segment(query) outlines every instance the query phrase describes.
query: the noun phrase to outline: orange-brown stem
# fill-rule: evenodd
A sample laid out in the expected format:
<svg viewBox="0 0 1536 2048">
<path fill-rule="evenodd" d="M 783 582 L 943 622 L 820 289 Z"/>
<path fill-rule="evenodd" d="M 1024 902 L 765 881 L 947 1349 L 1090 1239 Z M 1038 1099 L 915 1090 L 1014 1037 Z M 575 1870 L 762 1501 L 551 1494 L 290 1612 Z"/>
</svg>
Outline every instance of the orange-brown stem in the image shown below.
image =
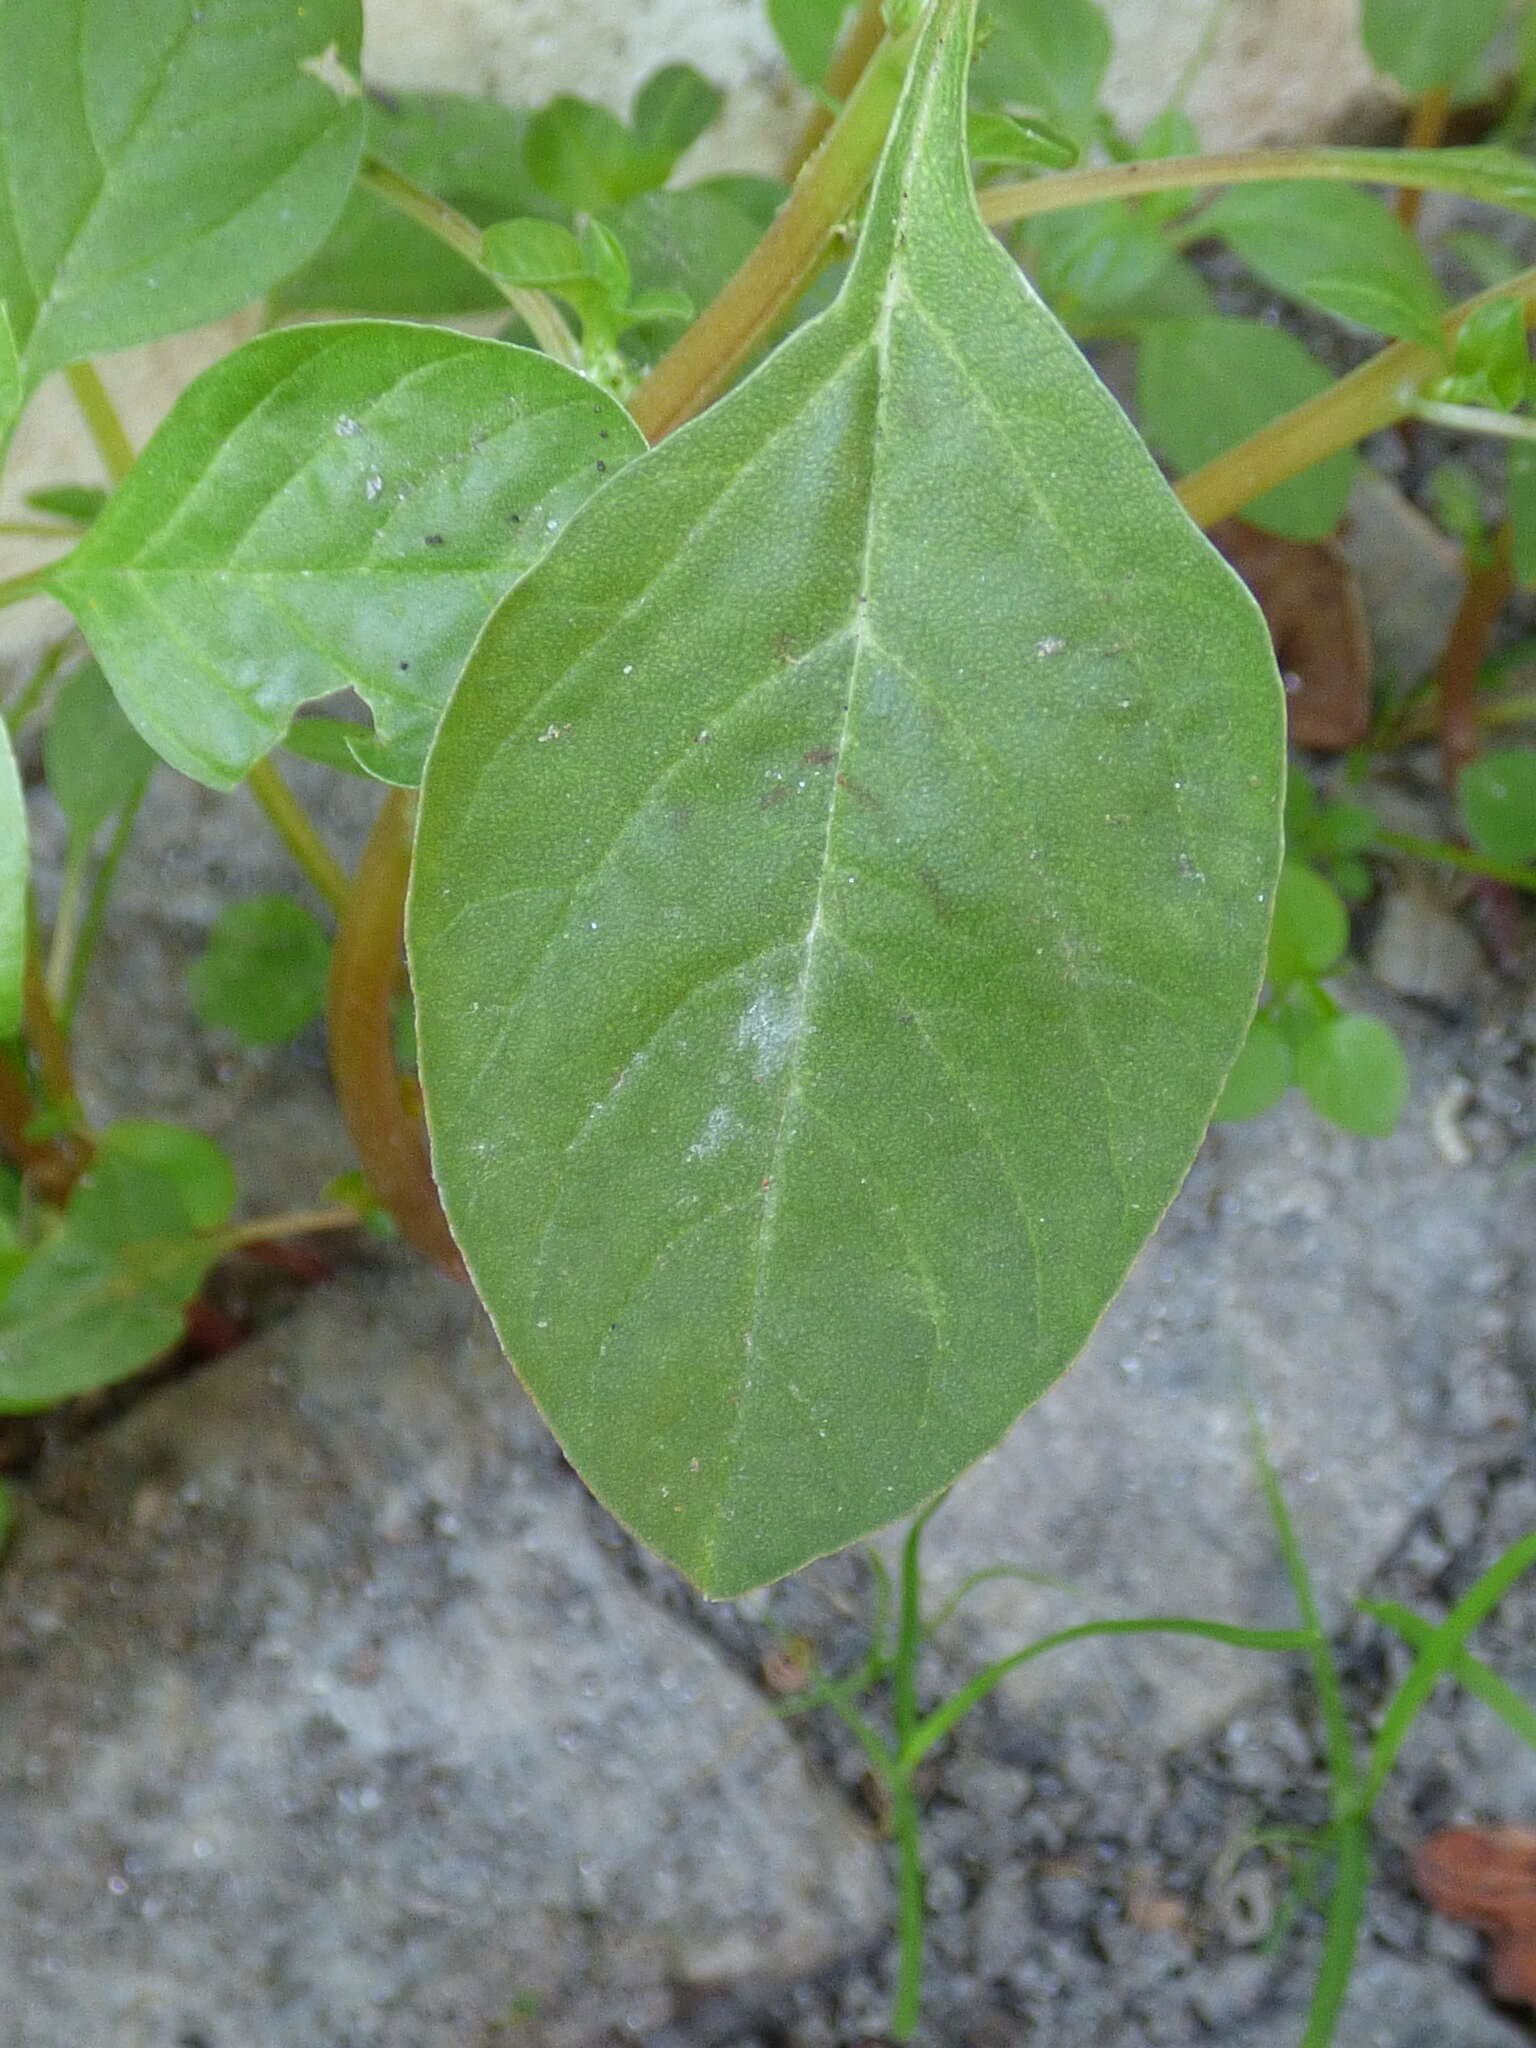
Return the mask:
<svg viewBox="0 0 1536 2048">
<path fill-rule="evenodd" d="M 1417 150 L 1438 148 L 1444 140 L 1451 110 L 1451 96 L 1448 88 L 1440 87 L 1425 92 L 1414 104 L 1404 142 L 1404 148 Z M 1397 219 L 1411 232 L 1416 231 L 1422 211 L 1424 195 L 1421 190 L 1405 188 L 1399 192 L 1396 204 Z"/>
<path fill-rule="evenodd" d="M 1447 787 L 1453 789 L 1462 770 L 1481 750 L 1478 689 L 1494 631 L 1513 590 L 1510 534 L 1507 525 L 1499 530 L 1490 558 L 1469 561 L 1467 584 L 1437 670 L 1441 751 Z"/>
<path fill-rule="evenodd" d="M 397 789 L 386 796 L 354 879 L 334 945 L 327 1016 L 332 1075 L 343 1117 L 369 1184 L 408 1242 L 454 1278 L 468 1280 L 463 1261 L 447 1227 L 432 1174 L 423 1126 L 406 1108 L 394 1052 L 391 1011 L 403 972 L 403 934 L 414 825 L 414 797 Z"/>
<path fill-rule="evenodd" d="M 883 0 L 863 0 L 858 16 L 837 49 L 822 85 L 825 98 L 813 107 L 789 159 L 786 171 L 792 180 L 817 149 L 835 117 L 834 108 L 847 98 L 865 71 L 885 32 Z"/>
</svg>

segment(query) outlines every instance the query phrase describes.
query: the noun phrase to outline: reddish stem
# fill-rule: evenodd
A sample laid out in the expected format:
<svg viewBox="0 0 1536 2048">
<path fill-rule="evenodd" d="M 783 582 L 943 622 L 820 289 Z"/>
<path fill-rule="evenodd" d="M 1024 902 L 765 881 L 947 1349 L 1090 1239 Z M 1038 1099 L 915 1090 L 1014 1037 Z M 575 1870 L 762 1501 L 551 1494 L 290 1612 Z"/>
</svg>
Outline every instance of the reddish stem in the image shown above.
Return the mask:
<svg viewBox="0 0 1536 2048">
<path fill-rule="evenodd" d="M 403 935 L 414 826 L 414 797 L 395 789 L 386 797 L 356 873 L 335 942 L 329 990 L 328 1033 L 333 1079 L 343 1118 L 371 1188 L 396 1221 L 403 1237 L 451 1276 L 464 1282 L 469 1277 L 441 1210 L 421 1123 L 406 1109 L 394 1053 L 391 1010 L 403 971 Z"/>
</svg>

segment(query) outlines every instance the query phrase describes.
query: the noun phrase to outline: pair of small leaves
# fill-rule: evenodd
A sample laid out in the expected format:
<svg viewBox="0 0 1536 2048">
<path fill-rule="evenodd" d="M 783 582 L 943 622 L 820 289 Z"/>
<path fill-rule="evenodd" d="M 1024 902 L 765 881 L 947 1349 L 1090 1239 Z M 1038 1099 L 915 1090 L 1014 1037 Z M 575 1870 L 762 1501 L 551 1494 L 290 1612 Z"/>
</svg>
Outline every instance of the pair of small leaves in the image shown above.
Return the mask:
<svg viewBox="0 0 1536 2048">
<path fill-rule="evenodd" d="M 941 1488 L 1065 1368 L 1180 1180 L 1244 1029 L 1259 975 L 1277 844 L 1282 705 L 1264 628 L 1246 595 L 1181 514 L 1121 414 L 979 220 L 967 170 L 968 5 L 939 0 L 922 34 L 843 295 L 715 408 L 614 478 L 498 610 L 475 647 L 434 748 L 424 792 L 409 926 L 424 1088 L 448 1214 L 505 1342 L 576 1465 L 619 1516 L 714 1594 L 741 1591 L 904 1512 Z"/>
<path fill-rule="evenodd" d="M 1276 892 L 1266 971 L 1270 994 L 1254 1021 L 1218 1104 L 1217 1120 L 1236 1123 L 1263 1114 L 1297 1084 L 1318 1113 L 1348 1132 L 1384 1138 L 1395 1128 L 1409 1093 L 1408 1067 L 1396 1035 L 1378 1019 L 1345 1013 L 1322 984 L 1346 956 L 1350 927 L 1344 895 L 1358 896 L 1370 882 L 1361 857 L 1375 836 L 1377 820 L 1367 806 L 1345 803 L 1320 805 L 1309 784 L 1298 775 L 1291 781 L 1286 807 L 1288 854 Z"/>
<path fill-rule="evenodd" d="M 660 319 L 686 320 L 693 310 L 688 297 L 671 287 L 659 287 L 636 292 L 630 263 L 620 239 L 599 221 L 588 219 L 577 234 L 559 223 L 527 218 L 498 223 L 486 230 L 480 251 L 485 266 L 512 285 L 549 291 L 564 299 L 576 312 L 581 325 L 583 351 L 590 362 L 612 352 L 626 329 Z"/>
<path fill-rule="evenodd" d="M 176 1345 L 184 1331 L 184 1312 L 220 1251 L 216 1233 L 227 1221 L 235 1203 L 234 1173 L 221 1149 L 196 1132 L 169 1125 L 135 1122 L 112 1125 L 98 1135 L 96 1155 L 51 1234 L 36 1250 L 7 1252 L 8 1284 L 0 1301 L 0 1413 L 31 1413 L 129 1376 Z"/>
<path fill-rule="evenodd" d="M 714 121 L 723 103 L 723 94 L 690 65 L 678 64 L 665 67 L 643 82 L 634 100 L 628 125 L 606 108 L 569 95 L 558 97 L 528 119 L 524 154 L 529 173 L 544 195 L 574 214 L 600 213 L 665 183 L 679 158 Z"/>
<path fill-rule="evenodd" d="M 623 409 L 584 379 L 545 357 L 505 344 L 402 323 L 332 323 L 263 335 L 215 365 L 184 393 L 123 486 L 51 582 L 76 615 L 128 716 L 161 755 L 182 772 L 220 788 L 232 787 L 282 738 L 298 706 L 350 686 L 373 709 L 380 747 L 354 742 L 375 773 L 413 783 L 463 657 L 489 610 L 604 478 L 644 445 Z"/>
<path fill-rule="evenodd" d="M 360 102 L 342 98 L 309 69 L 331 48 L 348 67 L 358 63 L 362 25 L 359 0 L 156 0 L 149 6 L 118 7 L 109 0 L 0 0 L 0 298 L 8 307 L 23 394 L 53 368 L 189 328 L 238 308 L 298 265 L 322 240 L 342 207 L 356 167 L 364 123 Z"/>
</svg>

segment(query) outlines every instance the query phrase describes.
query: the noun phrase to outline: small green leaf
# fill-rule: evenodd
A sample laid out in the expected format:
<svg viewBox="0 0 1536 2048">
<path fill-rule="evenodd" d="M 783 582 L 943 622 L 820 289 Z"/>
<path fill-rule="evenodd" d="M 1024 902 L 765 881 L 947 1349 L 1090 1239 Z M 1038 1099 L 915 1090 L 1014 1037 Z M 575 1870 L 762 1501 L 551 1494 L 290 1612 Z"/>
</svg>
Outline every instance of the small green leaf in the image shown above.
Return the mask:
<svg viewBox="0 0 1536 2048">
<path fill-rule="evenodd" d="M 1295 1074 L 1295 1056 L 1287 1039 L 1263 1012 L 1254 1017 L 1245 1043 L 1226 1082 L 1214 1114 L 1215 1122 L 1245 1121 L 1265 1113 L 1278 1102 L 1290 1086 Z"/>
<path fill-rule="evenodd" d="M 1506 508 L 1510 527 L 1511 563 L 1517 583 L 1524 590 L 1536 585 L 1536 447 L 1528 442 L 1510 442 L 1506 449 Z"/>
<path fill-rule="evenodd" d="M 1134 155 L 1139 161 L 1200 154 L 1201 145 L 1198 129 L 1181 106 L 1169 106 L 1161 111 L 1142 131 L 1136 141 Z M 1173 220 L 1187 209 L 1197 195 L 1191 188 L 1144 194 L 1137 202 L 1137 211 L 1144 220 L 1157 225 Z"/>
<path fill-rule="evenodd" d="M 48 787 L 68 822 L 74 842 L 88 845 L 102 826 L 140 793 L 155 764 L 155 755 L 125 717 L 98 665 L 89 661 L 73 672 L 58 690 L 43 740 L 43 768 Z"/>
<path fill-rule="evenodd" d="M 1362 27 L 1367 52 L 1373 64 L 1413 95 L 1454 85 L 1490 42 L 1509 11 L 1510 0 L 1362 0 Z"/>
<path fill-rule="evenodd" d="M 724 93 L 688 63 L 677 63 L 663 67 L 646 79 L 639 89 L 631 110 L 631 128 L 640 150 L 667 158 L 669 169 L 716 120 L 724 104 Z"/>
<path fill-rule="evenodd" d="M 371 780 L 370 771 L 357 759 L 356 746 L 372 737 L 367 727 L 351 721 L 319 715 L 297 717 L 283 741 L 287 750 L 301 758 L 355 777 Z"/>
<path fill-rule="evenodd" d="M 830 66 L 844 21 L 851 8 L 852 0 L 768 0 L 768 15 L 773 32 L 793 72 L 802 84 L 813 90 L 820 86 Z"/>
<path fill-rule="evenodd" d="M 644 193 L 604 219 L 626 252 L 633 275 L 632 316 L 656 304 L 652 295 L 663 290 L 682 294 L 693 309 L 708 305 L 751 252 L 772 215 L 781 189 L 763 180 L 761 193 L 738 189 L 750 181 L 720 180 L 689 188 Z M 646 319 L 676 317 L 646 310 Z"/>
<path fill-rule="evenodd" d="M 339 213 L 354 174 L 363 135 L 362 101 L 340 95 L 308 68 L 332 46 L 346 67 L 359 63 L 362 25 L 359 0 L 307 0 L 303 6 L 262 0 L 155 0 L 155 5 L 108 5 L 96 0 L 0 0 L 0 124 L 7 174 L 0 182 L 0 297 L 8 301 L 26 388 L 68 363 L 190 328 L 239 308 L 289 272 L 321 242 Z"/>
<path fill-rule="evenodd" d="M 1374 311 L 1362 324 L 1380 324 L 1375 316 L 1391 308 L 1413 324 L 1402 329 L 1420 339 L 1426 330 L 1438 341 L 1438 320 L 1445 310 L 1445 298 L 1419 243 L 1381 202 L 1360 189 L 1340 183 L 1304 181 L 1284 184 L 1238 186 L 1221 193 L 1200 217 L 1201 232 L 1221 237 L 1259 277 L 1285 295 L 1355 320 L 1362 316 L 1339 302 L 1353 295 L 1357 308 L 1369 299 Z"/>
<path fill-rule="evenodd" d="M 1399 1041 L 1389 1027 L 1374 1018 L 1346 1014 L 1336 1018 L 1305 1039 L 1296 1055 L 1297 1079 L 1315 1110 L 1342 1129 L 1363 1136 L 1385 1138 L 1395 1129 L 1409 1095 L 1410 1073 Z"/>
<path fill-rule="evenodd" d="M 1206 313 L 1212 304 L 1207 290 L 1188 264 L 1178 257 L 1154 224 L 1125 202 L 1118 201 L 1046 215 L 1027 223 L 1018 240 L 1026 269 L 1058 316 L 1076 333 L 1133 329 L 1150 319 L 1192 317 Z"/>
<path fill-rule="evenodd" d="M 1078 142 L 1042 120 L 983 110 L 972 113 L 968 122 L 967 148 L 973 162 L 987 165 L 1039 167 L 1054 169 L 1070 169 L 1082 155 Z"/>
<path fill-rule="evenodd" d="M 989 0 L 986 9 L 990 31 L 979 51 L 972 85 L 980 104 L 1034 112 L 1074 137 L 1085 138 L 1091 129 L 1113 46 L 1112 32 L 1103 10 L 1091 0 Z"/>
<path fill-rule="evenodd" d="M 673 162 L 667 153 L 641 149 L 626 124 L 606 108 L 569 94 L 557 97 L 529 118 L 525 147 L 526 165 L 537 186 L 551 199 L 577 213 L 599 212 L 620 204 L 640 192 L 664 184 Z"/>
<path fill-rule="evenodd" d="M 217 1230 L 231 1218 L 237 1199 L 237 1183 L 233 1164 L 220 1146 L 198 1131 L 178 1125 L 142 1120 L 123 1120 L 110 1125 L 97 1134 L 97 1146 L 113 1156 L 153 1170 L 174 1184 L 192 1227 L 203 1232 Z"/>
<path fill-rule="evenodd" d="M 1529 351 L 1522 305 L 1518 301 L 1506 298 L 1476 306 L 1460 326 L 1455 344 L 1450 374 L 1431 385 L 1429 395 L 1442 401 L 1507 410 L 1518 408 L 1527 395 L 1531 375 Z"/>
<path fill-rule="evenodd" d="M 29 833 L 25 801 L 9 732 L 0 719 L 0 1040 L 14 1039 L 21 1030 L 23 978 L 27 943 L 27 910 L 29 875 Z"/>
<path fill-rule="evenodd" d="M 206 1027 L 229 1029 L 248 1045 L 276 1044 L 292 1039 L 324 1011 L 331 946 L 324 929 L 302 905 L 284 896 L 270 895 L 228 905 L 214 923 L 205 950 L 188 970 L 188 986 L 195 1012 Z"/>
<path fill-rule="evenodd" d="M 612 230 L 595 219 L 583 223 L 579 239 L 580 251 L 585 271 L 601 288 L 614 308 L 623 308 L 628 302 L 632 284 L 631 268 L 621 243 Z"/>
<path fill-rule="evenodd" d="M 1476 847 L 1497 861 L 1518 862 L 1536 860 L 1536 750 L 1502 749 L 1485 754 L 1465 767 L 1457 784 L 1458 805 L 1467 836 Z"/>
<path fill-rule="evenodd" d="M 1317 871 L 1294 859 L 1286 859 L 1276 894 L 1274 919 L 1269 942 L 1268 979 L 1279 986 L 1300 979 L 1314 979 L 1329 972 L 1346 952 L 1349 935 L 1348 912 L 1337 891 Z"/>
<path fill-rule="evenodd" d="M 27 1259 L 0 1303 L 0 1413 L 30 1413 L 129 1376 L 174 1347 L 184 1332 L 184 1307 L 197 1293 L 218 1248 L 197 1235 L 178 1179 L 110 1147 L 100 1150 L 72 1196 L 61 1228 Z"/>
<path fill-rule="evenodd" d="M 1416 291 L 1404 290 L 1399 282 L 1375 274 L 1323 273 L 1307 278 L 1297 295 L 1325 312 L 1390 338 L 1412 340 L 1443 353 L 1441 318 L 1444 304 L 1437 291 L 1433 300 Z"/>
<path fill-rule="evenodd" d="M 1479 549 L 1486 543 L 1488 528 L 1479 481 L 1467 464 L 1452 460 L 1436 464 L 1426 481 L 1425 490 L 1438 522 L 1447 532 L 1469 549 Z"/>
<path fill-rule="evenodd" d="M 1281 987 L 1266 1005 L 1265 1013 L 1294 1051 L 1316 1032 L 1330 1023 L 1340 1014 L 1338 1006 L 1318 981 L 1305 979 L 1290 982 Z"/>
<path fill-rule="evenodd" d="M 969 7 L 938 0 L 924 25 L 843 293 L 709 411 L 621 472 L 504 601 L 474 647 L 431 756 L 417 838 L 409 942 L 434 1163 L 452 1225 L 506 1345 L 579 1470 L 634 1531 L 721 1597 L 788 1570 L 931 1498 L 1067 1366 L 1184 1174 L 1250 1021 L 1278 855 L 1284 706 L 1255 606 L 1180 510 L 1117 406 L 978 217 L 964 149 Z"/>
<path fill-rule="evenodd" d="M 1332 377 L 1292 334 L 1256 321 L 1213 317 L 1157 323 L 1146 330 L 1139 354 L 1136 394 L 1144 433 L 1178 470 L 1188 472 L 1223 453 L 1274 419 L 1331 386 Z M 1295 539 L 1320 539 L 1333 531 L 1342 516 L 1357 466 L 1355 455 L 1346 449 L 1244 507 L 1244 516 L 1267 530 Z"/>
<path fill-rule="evenodd" d="M 355 189 L 328 240 L 309 263 L 271 295 L 275 308 L 422 318 L 503 307 L 502 295 L 473 266 L 434 236 L 365 189 Z M 492 100 L 457 95 L 407 92 L 369 98 L 367 140 L 368 150 L 455 208 L 477 226 L 515 216 L 553 214 L 557 209 L 532 180 L 524 160 L 527 114 Z"/>
<path fill-rule="evenodd" d="M 538 218 L 519 218 L 492 224 L 483 234 L 480 257 L 487 267 L 510 283 L 528 288 L 548 288 L 586 280 L 587 272 L 581 245 L 575 233 L 561 224 Z"/>
<path fill-rule="evenodd" d="M 624 410 L 578 374 L 532 351 L 417 325 L 374 322 L 305 325 L 261 336 L 216 364 L 185 391 L 98 522 L 54 572 L 51 586 L 76 614 L 123 707 L 152 746 L 185 775 L 228 789 L 283 738 L 299 705 L 351 686 L 371 708 L 395 774 L 414 780 L 466 650 L 492 606 L 600 482 L 644 444 Z"/>
<path fill-rule="evenodd" d="M 82 526 L 91 524 L 107 501 L 108 494 L 100 488 L 76 484 L 63 484 L 38 488 L 26 493 L 25 501 L 30 508 L 44 514 L 71 521 Z"/>
</svg>

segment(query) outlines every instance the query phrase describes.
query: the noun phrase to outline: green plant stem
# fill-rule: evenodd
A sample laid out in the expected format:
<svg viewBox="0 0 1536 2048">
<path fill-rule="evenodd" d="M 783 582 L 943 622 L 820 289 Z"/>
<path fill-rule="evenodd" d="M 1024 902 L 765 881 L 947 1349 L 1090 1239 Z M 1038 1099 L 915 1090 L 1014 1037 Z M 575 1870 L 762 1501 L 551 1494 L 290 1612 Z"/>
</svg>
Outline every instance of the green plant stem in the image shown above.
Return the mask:
<svg viewBox="0 0 1536 2048">
<path fill-rule="evenodd" d="M 249 789 L 275 831 L 310 882 L 339 918 L 345 911 L 350 890 L 348 878 L 299 801 L 268 757 L 257 764 L 247 777 Z"/>
<path fill-rule="evenodd" d="M 37 706 L 57 672 L 74 637 L 72 629 L 47 649 L 30 676 L 4 711 L 5 723 L 13 739 L 18 735 Z"/>
<path fill-rule="evenodd" d="M 48 1107 L 65 1115 L 74 1126 L 84 1122 L 68 1048 L 45 983 L 34 920 L 30 931 L 23 985 L 23 1011 L 24 1029 Z"/>
<path fill-rule="evenodd" d="M 1306 471 L 1322 460 L 1399 421 L 1412 410 L 1424 383 L 1443 368 L 1443 351 L 1418 342 L 1399 342 L 1389 347 L 1324 392 L 1268 424 L 1251 437 L 1190 474 L 1178 487 L 1179 497 L 1196 523 L 1207 527 L 1235 513 L 1274 486 Z M 1444 347 L 1450 349 L 1465 320 L 1480 306 L 1507 298 L 1521 305 L 1528 321 L 1536 304 L 1535 267 L 1458 305 L 1443 323 Z"/>
<path fill-rule="evenodd" d="M 74 961 L 87 909 L 87 880 L 90 864 L 90 844 L 77 838 L 71 842 L 63 869 L 59 899 L 49 943 L 43 986 L 56 1013 L 64 1015 Z"/>
<path fill-rule="evenodd" d="M 328 1207 L 279 1213 L 220 1231 L 217 1240 L 221 1253 L 234 1252 L 253 1245 L 299 1236 L 359 1227 L 363 1220 L 357 1211 L 346 1207 Z"/>
<path fill-rule="evenodd" d="M 893 114 L 915 38 L 915 32 L 882 43 L 816 154 L 808 161 L 771 227 L 722 291 L 643 380 L 628 401 L 631 415 L 652 444 L 701 410 L 724 390 L 810 280 L 834 231 L 854 209 L 870 181 Z"/>
<path fill-rule="evenodd" d="M 898 1853 L 898 1981 L 891 2014 L 890 2033 L 898 2043 L 912 2039 L 921 2016 L 923 1960 L 926 1910 L 924 1873 L 922 1864 L 920 1807 L 910 1771 L 900 1768 L 891 1782 L 890 1828 Z"/>
<path fill-rule="evenodd" d="M 940 1742 L 1007 1674 L 1053 1649 L 1093 1638 L 1164 1633 L 1199 1638 L 1231 1647 L 1281 1652 L 1307 1651 L 1313 1646 L 1310 1632 L 1304 1629 L 1260 1630 L 1175 1616 L 1089 1622 L 1051 1634 L 988 1666 L 934 1710 L 921 1723 L 901 1764 L 910 1768 Z"/>
<path fill-rule="evenodd" d="M 26 601 L 34 596 L 43 594 L 46 586 L 46 580 L 55 564 L 51 564 L 35 569 L 0 580 L 0 608 Z"/>
<path fill-rule="evenodd" d="M 409 1243 L 458 1280 L 469 1277 L 443 1216 L 420 1123 L 406 1108 L 394 1055 L 391 1008 L 403 968 L 403 933 L 414 824 L 414 796 L 392 789 L 384 801 L 355 876 L 334 944 L 326 1021 L 332 1073 L 343 1118 L 370 1186 Z"/>
<path fill-rule="evenodd" d="M 1411 417 L 1432 425 L 1463 433 L 1487 436 L 1513 441 L 1536 442 L 1536 417 L 1501 412 L 1494 409 L 1429 400 L 1420 398 L 1409 409 Z"/>
<path fill-rule="evenodd" d="M 0 520 L 0 535 L 17 537 L 67 541 L 75 539 L 84 529 L 77 523 L 64 524 L 35 520 L 16 519 L 12 520 Z"/>
<path fill-rule="evenodd" d="M 560 311 L 545 292 L 510 285 L 485 266 L 481 259 L 482 231 L 465 216 L 378 157 L 366 155 L 357 174 L 360 185 L 435 236 L 483 275 L 525 322 L 542 349 L 556 359 L 572 367 L 580 367 L 581 353 Z"/>
<path fill-rule="evenodd" d="M 66 380 L 110 481 L 115 486 L 121 483 L 133 468 L 135 456 L 119 415 L 94 365 L 87 361 L 68 366 L 65 372 Z"/>
<path fill-rule="evenodd" d="M 107 907 L 120 865 L 131 839 L 150 779 L 145 777 L 136 793 L 123 807 L 94 876 L 63 996 L 61 1020 L 66 1033 L 72 1030 L 91 962 L 105 922 Z"/>
<path fill-rule="evenodd" d="M 1356 1957 L 1370 1871 L 1370 1845 L 1364 1817 L 1346 1821 L 1334 1829 L 1334 1876 L 1327 1909 L 1323 1954 L 1300 2048 L 1329 2048 L 1346 1998 Z"/>
<path fill-rule="evenodd" d="M 978 195 L 983 217 L 994 228 L 1046 213 L 1117 199 L 1133 199 L 1152 192 L 1266 182 L 1312 180 L 1383 184 L 1419 190 L 1436 190 L 1508 206 L 1511 187 L 1509 173 L 1492 172 L 1455 153 L 1427 151 L 1416 159 L 1394 150 L 1320 146 L 1268 149 L 1149 160 L 1059 172 L 1032 179 L 992 186 Z M 1535 176 L 1525 196 L 1536 210 Z"/>
<path fill-rule="evenodd" d="M 786 167 L 788 176 L 793 180 L 814 153 L 835 118 L 836 110 L 854 89 L 883 40 L 885 32 L 883 0 L 863 0 L 856 19 L 836 49 L 821 89 L 822 97 L 812 109 Z"/>
</svg>

